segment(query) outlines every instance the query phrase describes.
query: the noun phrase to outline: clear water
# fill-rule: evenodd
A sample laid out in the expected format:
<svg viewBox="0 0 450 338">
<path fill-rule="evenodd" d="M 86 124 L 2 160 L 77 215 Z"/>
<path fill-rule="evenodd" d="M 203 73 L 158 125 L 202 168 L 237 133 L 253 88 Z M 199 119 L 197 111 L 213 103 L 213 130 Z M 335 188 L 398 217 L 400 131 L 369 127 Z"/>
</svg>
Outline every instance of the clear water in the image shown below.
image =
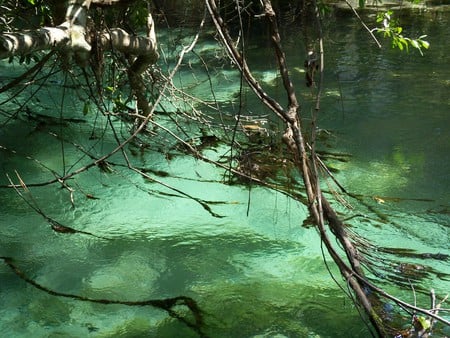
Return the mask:
<svg viewBox="0 0 450 338">
<path fill-rule="evenodd" d="M 53 232 L 48 222 L 26 205 L 12 189 L 2 189 L 0 196 L 0 256 L 11 257 L 26 276 L 51 290 L 96 299 L 135 301 L 166 298 L 184 295 L 194 298 L 204 312 L 205 334 L 214 337 L 366 337 L 368 333 L 355 308 L 331 278 L 324 261 L 316 230 L 300 226 L 307 215 L 307 207 L 279 192 L 260 187 L 223 184 L 224 170 L 186 156 L 168 158 L 154 148 L 141 155 L 128 154 L 134 164 L 169 174 L 151 177 L 201 200 L 216 202 L 210 205 L 215 217 L 199 203 L 155 182 L 144 181 L 141 176 L 117 165 L 107 174 L 94 167 L 67 182 L 75 189 L 73 208 L 68 191 L 55 185 L 33 187 L 32 183 L 44 182 L 53 178 L 47 167 L 61 174 L 81 167 L 91 161 L 73 143 L 81 145 L 96 155 L 104 154 L 117 144 L 108 130 L 102 139 L 89 139 L 93 130 L 101 136 L 107 122 L 100 117 L 94 126 L 90 115 L 83 117 L 78 97 L 67 91 L 64 102 L 64 117 L 86 118 L 89 122 L 39 130 L 28 120 L 8 120 L 6 115 L 18 107 L 14 102 L 2 105 L 2 126 L 0 130 L 1 165 L 0 185 L 8 184 L 6 173 L 15 181 L 17 171 L 32 192 L 23 195 L 50 217 L 67 226 L 106 238 Z M 409 27 L 412 31 L 427 32 L 433 48 L 422 57 L 415 53 L 401 54 L 386 47 L 379 51 L 352 19 L 338 17 L 326 48 L 326 82 L 319 127 L 330 132 L 321 141 L 321 148 L 351 155 L 347 162 L 328 160 L 329 165 L 339 169 L 336 178 L 350 191 L 361 196 L 357 199 L 343 196 L 354 208 L 350 211 L 335 205 L 348 215 L 360 214 L 351 221 L 354 231 L 377 245 L 413 249 L 420 253 L 449 253 L 449 121 L 450 59 L 446 44 L 450 37 L 448 14 L 442 14 L 430 21 L 412 20 Z M 195 331 L 157 308 L 98 304 L 54 296 L 25 283 L 6 264 L 0 264 L 0 335 L 6 337 L 197 337 Z M 434 288 L 441 297 L 450 291 L 449 261 L 412 259 L 403 257 L 403 261 L 426 265 L 430 274 L 415 285 L 416 290 Z M 262 49 L 268 43 L 256 40 L 248 53 L 254 68 L 274 96 L 284 100 L 279 78 L 266 67 L 274 62 L 271 54 Z M 226 67 L 211 80 L 222 107 L 235 107 L 229 102 L 239 87 L 239 76 Z M 61 88 L 54 82 L 41 88 L 40 100 L 33 99 L 28 105 L 39 113 L 58 116 L 61 105 Z M 189 89 L 203 100 L 212 100 L 206 75 L 201 71 L 193 78 L 188 69 L 174 80 L 186 89 L 197 80 L 204 84 Z M 302 70 L 304 52 L 299 51 L 300 32 L 293 29 L 285 44 L 292 69 Z M 308 115 L 312 105 L 311 93 L 304 87 L 303 73 L 292 73 L 302 101 L 303 113 Z M 2 83 L 22 72 L 22 67 L 1 61 L 0 68 Z M 408 301 L 413 302 L 412 288 L 383 283 L 388 290 Z M 213 41 L 205 41 L 196 49 L 204 57 L 218 49 Z M 268 114 L 248 96 L 248 112 Z M 209 155 L 218 158 L 229 150 L 222 145 L 208 151 Z M 62 143 L 45 131 L 61 132 L 69 142 Z M 29 86 L 19 98 L 21 102 L 37 87 Z M 428 297 L 418 294 L 418 305 L 428 306 Z M 330 271 L 340 280 L 338 272 L 327 257 Z M 169 54 L 169 40 L 161 39 L 161 46 Z M 190 67 L 201 67 L 197 57 L 192 56 Z M 124 163 L 120 155 L 114 155 L 111 162 Z M 164 102 L 167 111 L 173 109 L 169 102 Z M 10 94 L 0 94 L 2 102 Z M 89 193 L 98 199 L 85 198 Z"/>
</svg>

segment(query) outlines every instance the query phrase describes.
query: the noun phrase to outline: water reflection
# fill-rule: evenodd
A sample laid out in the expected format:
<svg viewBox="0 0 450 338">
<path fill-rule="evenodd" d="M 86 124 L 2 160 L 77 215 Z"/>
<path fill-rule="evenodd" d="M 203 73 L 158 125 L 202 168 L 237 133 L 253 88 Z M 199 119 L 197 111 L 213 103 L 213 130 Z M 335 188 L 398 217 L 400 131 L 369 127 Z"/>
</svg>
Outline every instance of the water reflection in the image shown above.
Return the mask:
<svg viewBox="0 0 450 338">
<path fill-rule="evenodd" d="M 318 236 L 314 230 L 299 227 L 307 215 L 306 207 L 279 192 L 263 188 L 224 185 L 221 170 L 178 153 L 169 159 L 164 151 L 152 151 L 131 158 L 134 164 L 154 169 L 151 175 L 202 200 L 211 201 L 213 211 L 226 217 L 214 218 L 198 203 L 154 182 L 145 182 L 140 176 L 116 166 L 111 174 L 94 168 L 73 179 L 77 207 L 72 208 L 67 191 L 53 187 L 31 188 L 33 197 L 42 209 L 63 224 L 107 238 L 101 239 L 83 234 L 53 233 L 47 221 L 32 211 L 9 189 L 1 194 L 0 256 L 12 256 L 27 276 L 53 290 L 98 298 L 133 300 L 189 295 L 198 301 L 205 315 L 207 333 L 214 337 L 366 337 L 368 333 L 351 302 L 334 283 L 324 265 Z M 367 40 L 366 34 L 355 29 L 353 20 L 340 19 L 332 43 L 327 48 L 327 88 L 319 124 L 330 133 L 323 148 L 351 154 L 347 161 L 335 161 L 336 176 L 347 189 L 363 197 L 348 200 L 360 216 L 351 223 L 356 233 L 380 245 L 414 249 L 420 252 L 449 254 L 448 170 L 449 158 L 448 107 L 448 55 L 438 41 L 448 41 L 445 23 L 433 33 L 432 49 L 422 58 L 374 48 Z M 20 280 L 5 266 L 0 264 L 0 326 L 4 335 L 18 337 L 58 335 L 73 336 L 177 336 L 197 336 L 188 328 L 158 309 L 84 303 L 43 293 Z M 47 133 L 37 133 L 24 120 L 0 129 L 0 145 L 16 150 L 16 154 L 2 150 L 2 172 L 12 174 L 17 167 L 25 182 L 43 182 L 52 177 L 51 172 L 26 156 L 39 159 L 53 170 L 64 170 L 60 155 L 60 145 Z M 275 72 L 266 70 L 272 54 L 256 45 L 248 53 L 257 75 L 275 97 L 284 95 Z M 211 81 L 218 91 L 215 100 L 227 102 L 226 109 L 233 110 L 239 85 L 237 73 L 226 69 Z M 111 136 L 89 141 L 90 130 L 82 126 L 67 126 L 67 135 L 97 154 L 113 149 L 116 140 Z M 419 283 L 425 289 L 431 285 L 441 294 L 449 291 L 448 261 L 426 261 L 430 274 Z M 306 114 L 312 103 L 311 93 L 304 90 L 304 74 L 299 71 L 302 63 L 294 37 L 286 47 L 293 60 L 293 77 L 305 101 L 303 107 Z M 201 99 L 210 100 L 210 84 L 203 72 L 195 79 L 179 77 L 179 84 L 188 87 L 193 81 L 202 83 L 194 91 Z M 77 147 L 65 144 L 67 160 L 73 155 L 77 166 L 89 161 L 88 157 L 78 158 Z M 158 142 L 161 149 L 176 147 L 163 136 Z M 227 150 L 219 146 L 210 151 L 219 159 Z M 394 275 L 403 273 L 396 265 L 388 272 Z M 211 50 L 209 42 L 200 52 L 207 53 Z M 410 298 L 411 292 L 406 288 L 402 295 Z M 331 272 L 338 277 L 336 269 L 331 266 Z M 8 184 L 3 175 L 0 184 Z M 257 110 L 259 116 L 268 112 Z"/>
</svg>

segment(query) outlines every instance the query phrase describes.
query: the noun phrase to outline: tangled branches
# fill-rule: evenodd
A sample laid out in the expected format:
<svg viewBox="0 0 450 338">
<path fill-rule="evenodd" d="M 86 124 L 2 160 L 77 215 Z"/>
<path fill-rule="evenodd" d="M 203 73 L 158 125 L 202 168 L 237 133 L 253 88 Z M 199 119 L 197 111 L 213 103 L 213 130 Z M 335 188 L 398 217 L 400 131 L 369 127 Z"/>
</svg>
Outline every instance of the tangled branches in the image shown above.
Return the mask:
<svg viewBox="0 0 450 338">
<path fill-rule="evenodd" d="M 218 167 L 235 180 L 223 178 L 223 182 L 230 184 L 259 184 L 284 193 L 307 206 L 324 245 L 338 267 L 345 282 L 372 323 L 373 334 L 381 336 L 399 332 L 386 326 L 381 308 L 387 299 L 418 318 L 416 322 L 429 321 L 429 327 L 422 323 L 422 329 L 429 330 L 436 321 L 448 324 L 447 320 L 439 316 L 440 304 L 434 305 L 428 310 L 406 303 L 386 293 L 369 279 L 367 271 L 373 272 L 370 254 L 374 248 L 350 231 L 322 190 L 320 173 L 331 178 L 343 189 L 326 168 L 315 147 L 316 124 L 308 144 L 304 125 L 305 121 L 290 74 L 278 29 L 277 16 L 269 1 L 263 1 L 262 12 L 257 17 L 266 21 L 288 104 L 286 109 L 267 92 L 249 68 L 244 49 L 239 52 L 215 1 L 207 0 L 207 10 L 213 21 L 217 35 L 232 63 L 240 71 L 240 77 L 229 82 L 241 82 L 237 93 L 233 93 L 240 101 L 238 115 L 223 111 L 221 104 L 236 104 L 231 98 L 220 101 L 215 95 L 214 82 L 210 72 L 213 63 L 220 59 L 221 65 L 225 64 L 222 49 L 213 57 L 193 51 L 206 22 L 206 13 L 190 40 L 173 40 L 173 54 L 177 56 L 175 62 L 165 64 L 165 69 L 154 64 L 156 53 L 149 57 L 119 44 L 129 38 L 132 45 L 140 43 L 120 30 L 106 26 L 89 35 L 92 51 L 89 67 L 82 63 L 80 68 L 64 68 L 62 88 L 85 100 L 82 119 L 69 117 L 63 103 L 59 108 L 59 117 L 36 113 L 25 101 L 14 114 L 2 111 L 9 121 L 22 119 L 34 126 L 29 133 L 43 133 L 60 143 L 62 166 L 56 169 L 33 157 L 0 144 L 0 150 L 12 156 L 22 156 L 46 172 L 48 180 L 25 177 L 15 170 L 16 180 L 9 174 L 4 188 L 13 189 L 56 232 L 94 237 L 110 241 L 109 237 L 67 226 L 47 214 L 31 195 L 29 187 L 56 185 L 68 193 L 71 207 L 75 209 L 77 192 L 89 199 L 97 200 L 96 193 L 78 184 L 77 178 L 96 169 L 106 175 L 132 173 L 144 181 L 154 183 L 164 188 L 164 192 L 145 188 L 131 180 L 127 181 L 146 193 L 167 197 L 189 199 L 202 208 L 203 212 L 217 219 L 225 217 L 215 209 L 214 205 L 233 202 L 204 199 L 177 186 L 175 179 L 169 183 L 166 178 L 179 178 L 149 164 L 147 155 L 151 152 L 169 163 L 180 154 L 187 154 L 192 158 Z M 195 317 L 193 328 L 200 334 L 203 323 L 197 305 L 190 297 L 174 298 L 137 302 L 128 305 L 152 305 L 163 309 L 172 315 L 174 305 L 186 305 Z M 30 70 L 0 89 L 0 93 L 13 90 L 21 83 L 38 84 L 40 88 L 48 84 L 54 72 L 35 80 L 36 76 L 56 53 L 52 51 Z M 56 292 L 28 278 L 14 263 L 12 259 L 4 255 L 3 259 L 16 275 L 35 287 L 52 295 L 99 303 L 129 304 L 125 301 L 109 301 Z M 188 85 L 182 69 L 191 71 L 195 75 L 199 63 L 206 74 L 200 79 L 210 86 L 211 96 L 201 92 L 198 98 L 186 92 L 183 87 Z M 269 119 L 265 114 L 245 116 L 243 112 L 244 81 L 272 114 Z M 81 142 L 70 137 L 70 127 L 76 125 L 81 129 L 92 116 L 89 141 Z M 156 39 L 152 17 L 148 16 L 148 26 L 147 47 L 155 51 Z M 317 70 L 321 76 L 324 67 L 322 42 L 318 58 L 307 75 L 312 77 Z M 71 163 L 65 162 L 68 147 L 79 156 Z M 280 172 L 296 189 L 290 190 L 288 184 L 278 184 Z M 320 110 L 321 81 L 318 81 L 316 113 Z M 102 147 L 107 135 L 111 136 L 108 146 Z M 236 1 L 238 11 L 246 12 L 248 8 L 241 8 Z M 303 179 L 302 185 L 296 181 L 297 176 Z M 307 81 L 313 87 L 314 82 L 311 78 Z M 227 150 L 219 154 L 218 148 Z"/>
</svg>

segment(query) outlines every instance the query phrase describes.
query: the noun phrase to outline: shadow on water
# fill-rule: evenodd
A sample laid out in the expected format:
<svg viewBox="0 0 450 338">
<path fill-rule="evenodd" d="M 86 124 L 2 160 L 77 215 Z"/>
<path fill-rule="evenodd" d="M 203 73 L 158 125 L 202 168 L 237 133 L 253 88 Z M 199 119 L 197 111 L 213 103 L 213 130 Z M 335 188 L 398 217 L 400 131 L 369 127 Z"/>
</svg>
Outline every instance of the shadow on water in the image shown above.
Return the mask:
<svg viewBox="0 0 450 338">
<path fill-rule="evenodd" d="M 2 334 L 12 337 L 46 336 L 145 337 L 199 336 L 226 337 L 367 337 L 368 332 L 351 302 L 334 283 L 324 265 L 319 239 L 315 231 L 300 226 L 307 216 L 306 207 L 290 198 L 285 192 L 249 185 L 248 181 L 235 179 L 239 184 L 225 185 L 222 171 L 184 155 L 182 147 L 161 137 L 157 149 L 142 152 L 138 145 L 130 146 L 130 158 L 156 180 L 145 180 L 139 175 L 122 170 L 124 163 L 112 164 L 110 173 L 97 166 L 70 181 L 74 188 L 75 208 L 71 205 L 68 191 L 55 186 L 29 187 L 35 201 L 44 214 L 75 231 L 71 233 L 52 232 L 48 219 L 36 214 L 10 189 L 3 189 L 0 198 L 0 256 L 5 257 L 0 268 L 0 327 Z M 324 135 L 321 151 L 340 182 L 359 198 L 347 198 L 357 216 L 349 222 L 356 236 L 366 238 L 385 250 L 380 257 L 402 257 L 401 265 L 382 264 L 377 270 L 403 281 L 402 295 L 412 297 L 406 280 L 416 278 L 423 291 L 431 285 L 441 294 L 450 290 L 448 261 L 436 257 L 448 259 L 449 213 L 448 197 L 449 137 L 448 92 L 449 56 L 442 43 L 448 38 L 448 13 L 443 19 L 420 22 L 412 20 L 407 29 L 429 32 L 432 48 L 422 57 L 394 52 L 387 48 L 377 51 L 353 19 L 337 17 L 328 28 L 326 86 L 319 123 Z M 24 120 L 11 122 L 0 130 L 1 166 L 0 185 L 9 184 L 5 174 L 12 175 L 16 169 L 27 184 L 45 181 L 63 167 L 60 143 L 49 133 L 63 126 Z M 80 159 L 76 143 L 97 154 L 114 148 L 115 140 L 108 134 L 101 141 L 89 139 L 92 130 L 83 123 L 67 122 L 65 135 L 75 140 L 64 149 L 67 162 L 72 157 L 80 166 L 91 160 L 87 154 Z M 313 103 L 310 90 L 304 89 L 302 32 L 294 28 L 285 45 L 304 113 L 308 115 Z M 266 69 L 274 60 L 264 41 L 254 43 L 247 54 L 261 80 L 275 97 L 284 95 L 276 72 Z M 237 158 L 250 176 L 257 165 L 261 174 L 277 183 L 277 168 L 285 170 L 290 164 L 274 156 L 268 165 L 266 153 L 248 147 Z M 239 90 L 236 74 L 225 68 L 223 72 L 211 81 L 224 87 L 218 98 L 226 101 Z M 223 159 L 218 135 L 200 135 L 193 142 L 208 144 L 200 151 L 208 151 Z M 196 201 L 158 184 L 156 178 L 204 201 L 213 201 L 208 206 L 222 218 L 213 217 Z M 206 81 L 195 91 L 208 98 L 210 82 Z M 300 178 L 290 177 L 282 184 L 298 184 Z M 35 108 L 41 118 L 49 112 L 40 110 L 46 102 Z M 209 53 L 211 41 L 205 41 L 205 53 Z M 277 123 L 268 119 L 271 128 L 276 129 Z M 258 111 L 258 116 L 265 116 L 267 111 Z M 342 155 L 333 157 L 330 149 Z M 331 272 L 338 276 L 338 271 L 331 266 Z M 47 168 L 29 157 L 43 162 Z M 425 269 L 418 268 L 418 259 Z M 234 105 L 227 101 L 227 109 Z"/>
</svg>

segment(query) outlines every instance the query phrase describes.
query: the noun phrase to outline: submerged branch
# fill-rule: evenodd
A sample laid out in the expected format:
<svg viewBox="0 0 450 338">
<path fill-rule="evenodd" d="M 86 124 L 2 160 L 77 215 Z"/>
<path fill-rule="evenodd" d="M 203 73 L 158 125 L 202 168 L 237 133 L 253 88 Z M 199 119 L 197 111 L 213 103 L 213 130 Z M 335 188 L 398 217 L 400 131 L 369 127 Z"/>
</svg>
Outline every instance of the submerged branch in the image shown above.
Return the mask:
<svg viewBox="0 0 450 338">
<path fill-rule="evenodd" d="M 18 85 L 18 84 L 26 79 L 35 73 L 39 72 L 47 61 L 55 54 L 55 50 L 53 50 L 49 52 L 32 67 L 25 72 L 21 75 L 17 77 L 10 82 L 0 88 L 0 93 L 4 92 Z"/>
<path fill-rule="evenodd" d="M 207 0 L 207 6 L 221 40 L 233 63 L 237 65 L 247 82 L 258 98 L 284 122 L 286 128 L 282 138 L 291 153 L 302 177 L 307 192 L 309 210 L 315 221 L 322 239 L 345 280 L 355 293 L 359 304 L 363 306 L 365 312 L 369 318 L 378 336 L 385 336 L 386 328 L 379 313 L 379 309 L 371 302 L 378 303 L 377 295 L 369 290 L 377 291 L 382 290 L 369 284 L 365 277 L 361 259 L 363 258 L 347 232 L 345 225 L 324 195 L 320 189 L 318 171 L 315 165 L 322 166 L 315 155 L 314 144 L 310 155 L 306 149 L 306 143 L 302 134 L 301 119 L 298 113 L 299 107 L 291 80 L 287 71 L 286 58 L 281 45 L 275 14 L 269 0 L 263 0 L 264 14 L 268 21 L 271 32 L 271 36 L 279 69 L 288 98 L 288 109 L 282 108 L 280 104 L 269 97 L 253 76 L 245 60 L 236 48 L 214 0 Z M 329 229 L 341 245 L 346 255 L 346 262 L 341 256 L 329 237 Z M 317 97 L 317 109 L 319 108 L 320 96 Z M 378 293 L 386 298 L 386 293 Z M 320 56 L 323 62 L 323 50 Z M 397 303 L 404 306 L 405 302 Z"/>
<path fill-rule="evenodd" d="M 6 174 L 8 180 L 13 188 L 26 204 L 38 214 L 43 217 L 46 222 L 48 222 L 52 230 L 59 233 L 69 234 L 73 234 L 77 233 L 87 235 L 101 239 L 109 240 L 109 238 L 99 236 L 89 232 L 75 229 L 64 225 L 45 214 L 43 210 L 38 206 L 36 201 L 31 194 L 31 193 L 16 170 L 16 175 L 19 181 L 19 185 L 14 184 L 12 180 L 8 174 Z M 31 200 L 31 202 L 27 200 L 18 188 L 19 186 L 29 193 Z"/>
<path fill-rule="evenodd" d="M 9 268 L 20 278 L 30 285 L 53 296 L 63 297 L 85 302 L 95 303 L 109 305 L 116 304 L 130 306 L 151 306 L 165 311 L 172 317 L 179 320 L 192 329 L 201 337 L 207 337 L 203 332 L 203 315 L 201 310 L 196 301 L 190 297 L 184 296 L 162 299 L 154 299 L 138 301 L 115 300 L 109 299 L 103 299 L 91 298 L 74 294 L 59 292 L 42 285 L 28 277 L 24 272 L 20 270 L 11 257 L 4 257 L 0 256 L 0 257 Z M 190 311 L 194 318 L 194 322 L 190 321 L 176 312 L 174 306 L 185 305 Z"/>
</svg>

